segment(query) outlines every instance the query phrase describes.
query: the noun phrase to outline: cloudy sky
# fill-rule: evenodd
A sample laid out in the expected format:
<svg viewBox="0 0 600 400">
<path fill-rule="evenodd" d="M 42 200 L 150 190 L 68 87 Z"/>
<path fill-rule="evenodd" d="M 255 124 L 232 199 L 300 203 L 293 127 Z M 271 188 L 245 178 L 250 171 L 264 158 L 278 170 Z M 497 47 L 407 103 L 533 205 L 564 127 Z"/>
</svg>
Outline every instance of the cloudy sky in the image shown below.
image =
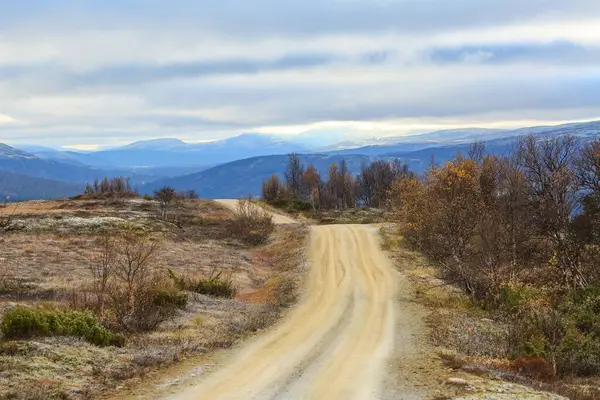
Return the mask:
<svg viewBox="0 0 600 400">
<path fill-rule="evenodd" d="M 600 118 L 600 0 L 206 0 L 18 0 L 0 0 L 0 141 L 60 146 L 110 145 L 148 138 L 175 137 L 191 141 L 211 140 L 244 132 L 293 133 L 314 130 L 381 136 L 470 125 L 504 127 Z"/>
</svg>

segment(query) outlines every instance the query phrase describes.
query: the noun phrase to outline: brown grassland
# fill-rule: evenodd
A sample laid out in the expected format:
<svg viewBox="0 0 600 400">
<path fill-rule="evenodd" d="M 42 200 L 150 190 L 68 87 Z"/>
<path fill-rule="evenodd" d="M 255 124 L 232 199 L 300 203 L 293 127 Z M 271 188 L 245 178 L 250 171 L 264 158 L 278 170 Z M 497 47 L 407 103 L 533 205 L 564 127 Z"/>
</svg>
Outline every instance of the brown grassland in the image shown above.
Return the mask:
<svg viewBox="0 0 600 400">
<path fill-rule="evenodd" d="M 70 200 L 23 202 L 14 207 L 9 205 L 0 210 L 4 222 L 0 238 L 0 321 L 12 310 L 88 310 L 105 326 L 125 338 L 121 346 L 97 346 L 74 336 L 53 334 L 11 339 L 0 336 L 0 399 L 26 399 L 44 398 L 77 399 L 94 398 L 107 391 L 124 385 L 127 381 L 189 357 L 232 345 L 237 341 L 274 323 L 282 310 L 294 301 L 296 282 L 303 267 L 306 228 L 299 226 L 270 226 L 261 245 L 247 244 L 242 233 L 230 229 L 234 215 L 214 202 L 194 199 L 181 200 L 169 209 L 169 218 L 162 218 L 159 204 L 153 200 L 137 198 L 114 200 L 82 198 Z M 102 256 L 104 239 L 117 233 L 134 231 L 151 238 L 152 253 L 146 271 L 169 293 L 183 293 L 183 304 L 163 318 L 153 329 L 138 330 L 115 327 L 113 311 L 97 311 L 98 296 L 90 270 Z M 217 297 L 194 292 L 195 282 L 226 282 L 233 296 Z M 187 284 L 179 288 L 173 277 Z"/>
</svg>

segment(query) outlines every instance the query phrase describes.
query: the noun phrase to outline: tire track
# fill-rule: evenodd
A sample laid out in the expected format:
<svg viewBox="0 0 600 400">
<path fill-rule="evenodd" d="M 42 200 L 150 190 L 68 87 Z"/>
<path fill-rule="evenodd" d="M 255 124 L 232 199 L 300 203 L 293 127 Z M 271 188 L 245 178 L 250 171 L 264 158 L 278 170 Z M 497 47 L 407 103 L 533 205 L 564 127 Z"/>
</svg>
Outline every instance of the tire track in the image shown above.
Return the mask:
<svg viewBox="0 0 600 400">
<path fill-rule="evenodd" d="M 201 384 L 174 398 L 178 400 L 205 399 L 379 399 L 382 373 L 387 356 L 391 353 L 394 335 L 396 279 L 386 257 L 379 248 L 376 229 L 364 226 L 337 225 L 312 227 L 309 249 L 310 268 L 304 295 L 294 310 L 278 326 L 244 346 L 217 372 L 207 377 Z"/>
</svg>

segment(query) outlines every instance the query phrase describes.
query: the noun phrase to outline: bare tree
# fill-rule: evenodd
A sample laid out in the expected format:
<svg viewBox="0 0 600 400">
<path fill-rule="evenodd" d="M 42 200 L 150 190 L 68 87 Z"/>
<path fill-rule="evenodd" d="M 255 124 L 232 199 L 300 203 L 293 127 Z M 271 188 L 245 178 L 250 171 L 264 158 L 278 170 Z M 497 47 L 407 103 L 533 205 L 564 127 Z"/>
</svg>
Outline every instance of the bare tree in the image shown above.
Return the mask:
<svg viewBox="0 0 600 400">
<path fill-rule="evenodd" d="M 100 315 L 104 315 L 105 307 L 105 302 L 109 284 L 114 272 L 116 255 L 115 252 L 115 239 L 111 236 L 107 234 L 100 239 L 100 252 L 93 258 L 89 269 L 92 279 L 93 290 L 97 298 L 97 308 Z"/>
<path fill-rule="evenodd" d="M 286 185 L 291 194 L 296 197 L 301 197 L 303 192 L 302 178 L 304 171 L 299 155 L 295 153 L 291 153 L 288 157 L 287 165 L 284 174 Z"/>
<path fill-rule="evenodd" d="M 477 165 L 481 165 L 483 163 L 485 156 L 485 142 L 478 141 L 472 142 L 474 143 L 469 144 L 467 152 L 468 158 L 474 161 Z"/>
<path fill-rule="evenodd" d="M 361 167 L 361 172 L 358 178 L 358 184 L 360 188 L 360 199 L 364 205 L 369 207 L 373 205 L 375 194 L 375 179 L 374 170 L 368 165 L 363 163 Z"/>
<path fill-rule="evenodd" d="M 582 198 L 583 211 L 581 215 L 577 216 L 575 223 L 578 236 L 584 242 L 595 245 L 600 244 L 600 138 L 584 145 L 575 161 L 575 170 L 577 175 L 577 179 L 582 192 Z"/>
<path fill-rule="evenodd" d="M 323 186 L 321 177 L 319 172 L 312 163 L 311 165 L 310 163 L 304 172 L 303 177 L 303 185 L 308 193 L 314 210 L 319 206 L 321 200 L 320 197 L 322 186 Z"/>
<path fill-rule="evenodd" d="M 576 171 L 579 184 L 583 189 L 591 192 L 600 194 L 600 139 L 596 139 L 582 147 L 578 157 L 575 158 Z"/>
<path fill-rule="evenodd" d="M 262 197 L 266 202 L 270 203 L 274 202 L 281 198 L 283 188 L 281 184 L 277 175 L 273 173 L 273 175 L 264 181 L 262 185 Z"/>
<path fill-rule="evenodd" d="M 84 192 L 86 195 L 116 200 L 118 200 L 129 197 L 136 197 L 139 195 L 136 189 L 132 188 L 130 178 L 121 176 L 110 178 L 106 177 L 100 182 L 96 178 L 92 184 L 87 184 Z"/>
<path fill-rule="evenodd" d="M 392 184 L 398 178 L 409 174 L 407 164 L 401 164 L 398 160 L 388 161 L 380 160 L 368 165 L 364 164 L 361 168 L 361 173 L 359 174 L 357 183 L 360 189 L 362 203 L 370 207 L 381 207 L 385 206 Z"/>
<path fill-rule="evenodd" d="M 546 258 L 559 269 L 563 279 L 567 285 L 581 286 L 585 285 L 585 278 L 582 272 L 581 264 L 582 244 L 574 236 L 571 227 L 572 216 L 578 211 L 578 201 L 579 189 L 576 176 L 572 169 L 575 154 L 578 149 L 576 137 L 568 135 L 555 138 L 547 137 L 540 138 L 531 135 L 522 139 L 520 150 L 523 170 L 528 181 L 536 225 L 539 235 L 551 241 L 553 245 Z"/>
</svg>

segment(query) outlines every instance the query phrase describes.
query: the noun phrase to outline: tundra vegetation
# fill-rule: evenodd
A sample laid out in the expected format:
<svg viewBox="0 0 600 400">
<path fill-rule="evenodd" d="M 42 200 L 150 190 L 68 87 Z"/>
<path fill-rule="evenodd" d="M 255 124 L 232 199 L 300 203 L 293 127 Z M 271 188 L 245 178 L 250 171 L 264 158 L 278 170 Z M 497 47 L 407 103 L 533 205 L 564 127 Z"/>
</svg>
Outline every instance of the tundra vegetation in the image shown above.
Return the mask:
<svg viewBox="0 0 600 400">
<path fill-rule="evenodd" d="M 275 227 L 268 215 L 242 201 L 238 210 L 233 213 L 214 202 L 200 199 L 194 192 L 179 193 L 168 187 L 158 190 L 153 197 L 140 198 L 124 178 L 94 182 L 76 199 L 24 202 L 0 208 L 0 399 L 60 398 L 65 399 L 94 398 L 117 387 L 126 387 L 133 378 L 186 358 L 227 346 L 275 322 L 282 309 L 293 302 L 303 254 L 305 231 L 301 226 Z"/>
<path fill-rule="evenodd" d="M 403 244 L 425 256 L 435 267 L 435 275 L 467 295 L 476 310 L 442 324 L 444 315 L 436 313 L 435 339 L 441 344 L 452 343 L 462 356 L 509 360 L 511 370 L 558 387 L 571 398 L 598 398 L 597 379 L 600 367 L 600 140 L 583 143 L 572 136 L 543 137 L 533 135 L 522 138 L 509 155 L 486 155 L 484 145 L 478 143 L 471 146 L 467 155 L 458 154 L 454 159 L 440 166 L 433 164 L 421 177 L 405 175 L 392 182 L 387 204 Z M 587 378 L 596 383 L 581 392 L 567 385 L 574 377 Z M 487 318 L 472 318 L 483 313 Z"/>
</svg>

